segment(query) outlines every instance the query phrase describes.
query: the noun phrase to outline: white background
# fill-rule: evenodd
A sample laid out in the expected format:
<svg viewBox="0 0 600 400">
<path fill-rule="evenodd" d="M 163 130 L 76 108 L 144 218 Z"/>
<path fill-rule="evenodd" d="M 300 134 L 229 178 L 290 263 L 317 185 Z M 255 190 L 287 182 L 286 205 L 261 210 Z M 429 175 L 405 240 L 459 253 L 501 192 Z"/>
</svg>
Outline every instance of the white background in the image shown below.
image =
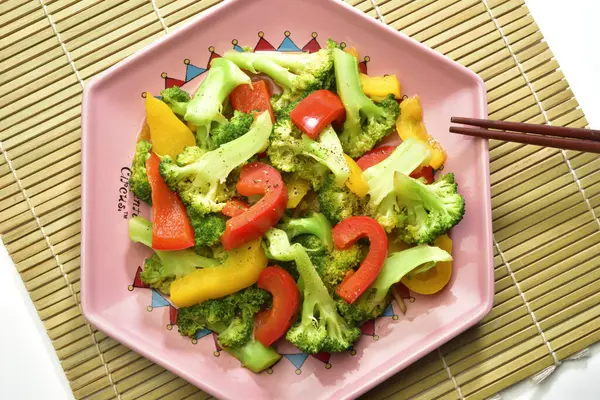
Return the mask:
<svg viewBox="0 0 600 400">
<path fill-rule="evenodd" d="M 72 399 L 72 394 L 49 340 L 24 287 L 4 248 L 0 243 L 0 321 L 4 321 L 0 334 L 0 399 Z M 561 66 L 592 127 L 600 128 L 600 97 L 597 93 L 600 88 L 600 56 L 597 50 L 600 37 L 599 4 L 594 0 L 525 0 Z M 531 400 L 536 399 L 553 400 L 574 399 L 583 400 L 600 398 L 600 387 L 596 382 L 600 374 L 600 346 L 592 346 L 592 358 L 564 363 L 552 376 L 538 386 L 528 381 L 519 384 L 501 393 L 503 399 Z"/>
</svg>

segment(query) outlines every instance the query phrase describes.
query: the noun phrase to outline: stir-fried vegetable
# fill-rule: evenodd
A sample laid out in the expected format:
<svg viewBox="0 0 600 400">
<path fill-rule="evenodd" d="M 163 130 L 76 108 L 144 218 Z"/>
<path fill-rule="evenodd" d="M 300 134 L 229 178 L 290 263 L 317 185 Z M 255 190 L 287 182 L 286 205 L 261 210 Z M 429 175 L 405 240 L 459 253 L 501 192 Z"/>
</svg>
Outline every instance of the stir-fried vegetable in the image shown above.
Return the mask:
<svg viewBox="0 0 600 400">
<path fill-rule="evenodd" d="M 178 309 L 177 324 L 180 334 L 193 338 L 200 329 L 213 330 L 221 347 L 253 372 L 261 372 L 282 358 L 271 346 L 284 339 L 305 353 L 340 352 L 352 347 L 361 335 L 361 324 L 384 313 L 401 282 L 415 292 L 429 296 L 448 286 L 452 272 L 452 242 L 446 234 L 464 217 L 464 199 L 458 192 L 453 172 L 435 177 L 447 154 L 426 130 L 419 97 L 404 97 L 398 75 L 369 76 L 359 67 L 358 52 L 353 46 L 344 47 L 330 40 L 325 48 L 313 53 L 230 51 L 213 60 L 201 84 L 192 96 L 176 85 L 160 92 L 161 100 L 146 94 L 146 122 L 137 142 L 131 166 L 130 190 L 140 199 L 152 205 L 152 223 L 138 216 L 129 220 L 129 238 L 155 250 L 144 262 L 141 281 L 169 296 Z M 393 144 L 395 128 L 403 143 Z"/>
</svg>

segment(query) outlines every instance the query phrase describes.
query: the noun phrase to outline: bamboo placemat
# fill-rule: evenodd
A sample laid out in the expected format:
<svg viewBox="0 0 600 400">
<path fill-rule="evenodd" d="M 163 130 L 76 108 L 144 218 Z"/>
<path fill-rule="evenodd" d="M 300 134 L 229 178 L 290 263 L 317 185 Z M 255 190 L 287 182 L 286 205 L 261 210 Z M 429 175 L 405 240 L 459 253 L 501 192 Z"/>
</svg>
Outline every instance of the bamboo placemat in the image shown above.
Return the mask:
<svg viewBox="0 0 600 400">
<path fill-rule="evenodd" d="M 83 319 L 79 305 L 80 201 L 80 110 L 82 88 L 91 77 L 158 38 L 196 14 L 216 4 L 220 0 L 83 0 L 8 0 L 0 3 L 0 166 L 0 232 L 53 343 L 76 398 L 173 399 L 210 397 L 196 388 L 96 331 Z M 480 324 L 368 393 L 365 398 L 483 399 L 516 382 L 555 365 L 600 339 L 600 269 L 597 255 L 600 248 L 600 158 L 591 154 L 492 141 L 490 147 L 494 229 L 496 294 L 493 310 Z M 486 81 L 490 118 L 580 127 L 588 123 L 531 14 L 522 0 L 348 0 L 352 5 L 472 69 Z"/>
</svg>

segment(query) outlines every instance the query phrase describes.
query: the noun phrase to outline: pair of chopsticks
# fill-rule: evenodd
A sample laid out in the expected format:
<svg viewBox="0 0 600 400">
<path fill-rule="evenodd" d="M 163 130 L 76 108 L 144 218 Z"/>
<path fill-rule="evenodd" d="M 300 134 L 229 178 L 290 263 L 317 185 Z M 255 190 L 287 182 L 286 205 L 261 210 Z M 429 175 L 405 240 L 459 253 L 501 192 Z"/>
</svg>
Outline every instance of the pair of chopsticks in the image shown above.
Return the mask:
<svg viewBox="0 0 600 400">
<path fill-rule="evenodd" d="M 573 128 L 512 122 L 456 117 L 452 117 L 451 122 L 456 124 L 469 125 L 474 127 L 450 127 L 450 132 L 453 133 L 489 139 L 493 139 L 562 149 L 596 153 L 600 153 L 600 131 L 580 128 Z"/>
</svg>

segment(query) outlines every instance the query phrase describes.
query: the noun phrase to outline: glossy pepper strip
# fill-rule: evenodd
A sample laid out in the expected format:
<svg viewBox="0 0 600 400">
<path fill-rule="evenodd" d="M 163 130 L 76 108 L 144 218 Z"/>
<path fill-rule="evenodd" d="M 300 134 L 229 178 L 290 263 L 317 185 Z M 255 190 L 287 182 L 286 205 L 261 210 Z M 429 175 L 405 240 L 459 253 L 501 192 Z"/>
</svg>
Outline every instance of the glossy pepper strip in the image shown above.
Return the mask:
<svg viewBox="0 0 600 400">
<path fill-rule="evenodd" d="M 178 307 L 185 307 L 200 303 L 207 300 L 223 297 L 248 287 L 257 282 L 261 272 L 267 265 L 267 259 L 261 244 L 261 240 L 257 239 L 243 246 L 228 252 L 227 258 L 222 265 L 210 268 L 199 269 L 182 278 L 176 280 L 171 284 L 170 291 L 171 301 Z"/>
<path fill-rule="evenodd" d="M 237 192 L 243 196 L 264 195 L 260 200 L 243 213 L 232 218 L 227 221 L 225 231 L 221 237 L 221 241 L 225 250 L 233 249 L 249 241 L 259 238 L 279 221 L 285 211 L 288 199 L 288 193 L 280 174 L 275 168 L 263 163 L 255 162 L 246 165 L 242 168 L 239 181 L 236 185 Z"/>
<path fill-rule="evenodd" d="M 192 132 L 184 123 L 180 121 L 167 104 L 155 98 L 147 91 L 145 104 L 146 112 L 146 122 L 149 130 L 154 152 L 161 156 L 170 155 L 174 160 L 185 147 L 196 145 L 196 140 Z"/>
<path fill-rule="evenodd" d="M 290 113 L 290 117 L 293 123 L 304 133 L 314 140 L 316 140 L 321 132 L 329 125 L 336 121 L 341 121 L 345 120 L 345 109 L 339 97 L 329 90 L 316 90 L 303 99 Z"/>
<path fill-rule="evenodd" d="M 261 79 L 252 82 L 252 88 L 248 85 L 239 85 L 232 91 L 229 97 L 233 109 L 244 113 L 249 114 L 254 111 L 259 112 L 269 111 L 272 121 L 275 122 L 275 117 L 270 100 L 271 96 L 270 90 L 267 81 Z"/>
<path fill-rule="evenodd" d="M 268 347 L 285 334 L 294 321 L 300 306 L 300 293 L 293 277 L 286 271 L 278 266 L 269 266 L 262 271 L 257 282 L 257 286 L 271 293 L 273 300 L 272 307 L 257 314 L 255 321 L 254 335 L 255 339 L 261 342 L 264 346 Z"/>
<path fill-rule="evenodd" d="M 350 170 L 350 175 L 346 184 L 349 190 L 356 194 L 360 198 L 365 197 L 369 190 L 369 186 L 364 177 L 361 169 L 358 165 L 352 158 L 345 154 L 344 155 L 345 158 Z"/>
<path fill-rule="evenodd" d="M 244 212 L 250 208 L 249 204 L 243 200 L 237 199 L 232 199 L 227 202 L 222 210 L 223 214 L 228 217 L 234 217 L 244 213 Z"/>
<path fill-rule="evenodd" d="M 159 173 L 160 158 L 153 152 L 146 162 L 146 168 L 151 189 L 152 205 L 152 221 L 153 225 L 152 234 L 152 248 L 156 250 L 181 250 L 194 246 L 194 231 L 191 225 L 184 206 L 177 193 L 171 191 Z"/>
<path fill-rule="evenodd" d="M 334 227 L 332 231 L 334 244 L 337 249 L 345 249 L 352 245 L 358 240 L 362 238 L 368 238 L 370 244 L 369 251 L 367 255 L 356 272 L 346 277 L 342 283 L 336 288 L 336 294 L 347 302 L 351 304 L 363 294 L 375 280 L 382 268 L 387 256 L 388 240 L 385 230 L 381 226 L 375 219 L 364 216 L 354 216 L 344 220 Z"/>
<path fill-rule="evenodd" d="M 363 171 L 383 161 L 394 151 L 397 146 L 393 145 L 387 145 L 378 147 L 364 154 L 356 163 L 360 168 Z M 409 176 L 415 179 L 424 178 L 427 184 L 431 184 L 434 180 L 434 174 L 432 166 L 423 166 L 412 172 Z"/>
</svg>

